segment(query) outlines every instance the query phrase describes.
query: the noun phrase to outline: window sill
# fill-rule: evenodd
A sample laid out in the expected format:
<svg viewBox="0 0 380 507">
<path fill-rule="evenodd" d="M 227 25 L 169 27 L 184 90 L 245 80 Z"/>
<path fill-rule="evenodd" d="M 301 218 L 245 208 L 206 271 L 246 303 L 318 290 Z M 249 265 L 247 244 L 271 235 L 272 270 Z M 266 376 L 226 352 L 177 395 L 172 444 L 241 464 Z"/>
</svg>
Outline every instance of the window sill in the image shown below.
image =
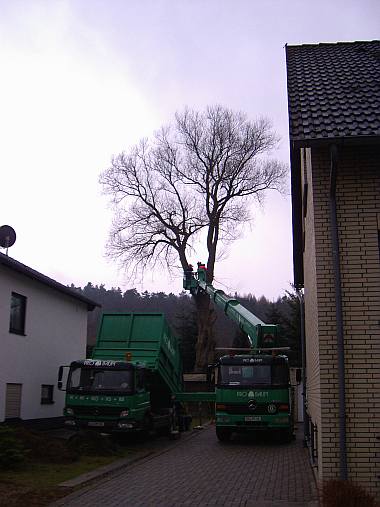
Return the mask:
<svg viewBox="0 0 380 507">
<path fill-rule="evenodd" d="M 9 329 L 9 333 L 16 334 L 20 336 L 27 336 L 23 331 L 19 331 L 14 329 Z"/>
<path fill-rule="evenodd" d="M 55 401 L 41 401 L 41 405 L 51 405 L 55 403 Z"/>
</svg>

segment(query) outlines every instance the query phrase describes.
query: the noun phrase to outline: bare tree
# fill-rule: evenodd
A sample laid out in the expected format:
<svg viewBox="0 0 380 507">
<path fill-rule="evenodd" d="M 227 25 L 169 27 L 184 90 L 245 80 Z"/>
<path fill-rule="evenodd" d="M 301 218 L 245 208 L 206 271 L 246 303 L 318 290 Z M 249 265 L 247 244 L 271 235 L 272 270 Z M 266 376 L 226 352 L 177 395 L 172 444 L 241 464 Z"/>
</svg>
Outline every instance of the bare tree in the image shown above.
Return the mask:
<svg viewBox="0 0 380 507">
<path fill-rule="evenodd" d="M 176 114 L 174 124 L 157 132 L 151 142 L 144 140 L 128 153 L 123 152 L 113 159 L 111 166 L 99 177 L 105 192 L 111 195 L 116 211 L 108 247 L 110 255 L 121 260 L 134 274 L 159 263 L 169 269 L 179 261 L 183 270 L 187 268 L 189 254 L 201 231 L 205 231 L 208 255 L 207 264 L 207 282 L 213 282 L 218 244 L 235 239 L 246 221 L 250 219 L 248 201 L 254 198 L 260 202 L 268 189 L 282 190 L 287 172 L 286 166 L 276 161 L 265 158 L 277 144 L 278 140 L 268 120 L 262 119 L 252 122 L 242 113 L 232 111 L 221 106 L 211 106 L 202 113 L 187 109 Z M 214 357 L 214 342 L 212 330 L 213 318 L 208 296 L 199 294 L 195 298 L 198 315 L 198 339 L 196 349 L 196 370 L 202 370 Z"/>
</svg>

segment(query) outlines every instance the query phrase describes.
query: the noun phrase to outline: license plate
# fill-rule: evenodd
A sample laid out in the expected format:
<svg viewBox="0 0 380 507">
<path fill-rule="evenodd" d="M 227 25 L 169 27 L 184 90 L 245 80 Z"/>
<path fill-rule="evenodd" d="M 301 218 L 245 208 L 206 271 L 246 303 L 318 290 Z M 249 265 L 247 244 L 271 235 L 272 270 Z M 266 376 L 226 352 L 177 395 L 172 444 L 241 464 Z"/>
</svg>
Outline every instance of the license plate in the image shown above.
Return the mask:
<svg viewBox="0 0 380 507">
<path fill-rule="evenodd" d="M 249 422 L 256 421 L 261 421 L 261 417 L 259 416 L 247 416 L 246 418 L 245 416 L 245 421 Z"/>
<path fill-rule="evenodd" d="M 104 426 L 104 422 L 94 421 L 92 422 L 88 422 L 88 426 L 97 427 L 102 427 Z"/>
</svg>

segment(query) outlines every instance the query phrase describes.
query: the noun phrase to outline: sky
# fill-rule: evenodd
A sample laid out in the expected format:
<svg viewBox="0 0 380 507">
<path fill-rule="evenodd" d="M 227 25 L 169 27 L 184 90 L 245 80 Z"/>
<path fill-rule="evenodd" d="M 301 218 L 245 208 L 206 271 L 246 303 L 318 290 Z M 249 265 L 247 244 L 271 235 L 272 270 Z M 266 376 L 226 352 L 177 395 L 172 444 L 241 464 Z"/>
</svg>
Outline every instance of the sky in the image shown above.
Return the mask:
<svg viewBox="0 0 380 507">
<path fill-rule="evenodd" d="M 289 153 L 285 53 L 284 44 L 296 44 L 379 39 L 380 2 L 376 0 L 321 0 L 317 2 L 306 0 L 121 0 L 0 0 L 0 225 L 8 224 L 16 230 L 17 241 L 9 250 L 10 256 L 64 284 L 83 286 L 90 282 L 124 290 L 135 287 L 140 291 L 179 293 L 182 289 L 182 275 L 178 269 L 170 276 L 160 270 L 147 272 L 143 280 L 130 281 L 127 272 L 108 258 L 105 250 L 113 214 L 98 182 L 100 173 L 110 165 L 111 157 L 132 146 L 172 120 L 175 112 L 185 107 L 200 110 L 213 103 L 247 113 L 249 118 L 268 117 L 281 138 L 273 157 L 289 164 Z M 288 290 L 293 279 L 290 186 L 286 195 L 269 192 L 262 208 L 252 208 L 254 219 L 239 239 L 224 252 L 216 267 L 214 284 L 227 292 L 262 296 L 274 300 Z M 205 260 L 204 251 L 199 247 L 198 256 L 190 259 L 194 263 Z"/>
</svg>

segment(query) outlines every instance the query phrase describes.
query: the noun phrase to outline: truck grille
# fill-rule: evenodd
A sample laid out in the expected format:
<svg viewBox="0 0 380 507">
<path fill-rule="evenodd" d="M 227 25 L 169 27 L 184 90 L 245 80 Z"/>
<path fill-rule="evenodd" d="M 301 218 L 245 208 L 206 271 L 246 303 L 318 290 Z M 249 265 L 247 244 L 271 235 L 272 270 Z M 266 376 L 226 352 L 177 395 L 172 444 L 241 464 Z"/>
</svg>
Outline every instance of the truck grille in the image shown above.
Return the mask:
<svg viewBox="0 0 380 507">
<path fill-rule="evenodd" d="M 222 411 L 225 412 L 229 414 L 236 415 L 242 414 L 247 415 L 251 414 L 258 415 L 268 415 L 267 406 L 267 404 L 257 404 L 255 410 L 251 410 L 248 406 L 248 404 L 226 404 L 226 409 Z"/>
<path fill-rule="evenodd" d="M 76 406 L 72 408 L 75 416 L 90 417 L 98 417 L 107 416 L 118 417 L 123 408 L 119 407 L 95 406 Z"/>
</svg>

